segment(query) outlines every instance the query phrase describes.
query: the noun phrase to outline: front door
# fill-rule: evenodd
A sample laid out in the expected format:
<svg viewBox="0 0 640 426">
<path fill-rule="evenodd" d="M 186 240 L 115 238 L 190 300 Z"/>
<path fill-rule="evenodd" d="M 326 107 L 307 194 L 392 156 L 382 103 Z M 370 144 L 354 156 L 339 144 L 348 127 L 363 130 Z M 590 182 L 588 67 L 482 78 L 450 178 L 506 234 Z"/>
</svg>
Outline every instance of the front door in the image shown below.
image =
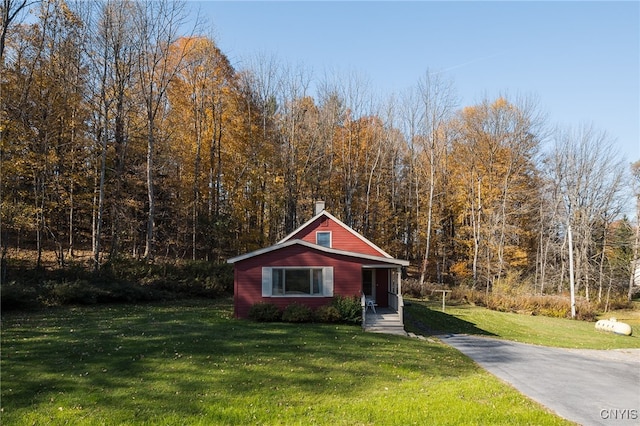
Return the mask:
<svg viewBox="0 0 640 426">
<path fill-rule="evenodd" d="M 362 282 L 363 292 L 366 298 L 375 301 L 376 297 L 375 286 L 375 274 L 373 269 L 362 269 Z"/>
</svg>

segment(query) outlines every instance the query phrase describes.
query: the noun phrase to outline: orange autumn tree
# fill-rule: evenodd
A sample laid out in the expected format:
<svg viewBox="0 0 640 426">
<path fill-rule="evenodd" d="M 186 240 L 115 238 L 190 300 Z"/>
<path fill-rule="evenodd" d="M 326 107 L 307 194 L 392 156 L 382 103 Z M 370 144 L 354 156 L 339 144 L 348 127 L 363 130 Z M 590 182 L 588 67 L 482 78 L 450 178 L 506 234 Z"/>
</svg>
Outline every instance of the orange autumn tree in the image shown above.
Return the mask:
<svg viewBox="0 0 640 426">
<path fill-rule="evenodd" d="M 488 292 L 496 282 L 504 281 L 509 272 L 521 272 L 529 265 L 533 236 L 532 224 L 534 224 L 537 176 L 535 158 L 539 142 L 539 128 L 543 121 L 536 112 L 533 104 L 525 101 L 515 104 L 501 97 L 492 102 L 485 101 L 481 104 L 463 109 L 455 120 L 456 132 L 451 149 L 450 170 L 453 207 L 457 225 L 456 241 L 458 261 L 454 268 L 459 274 L 470 276 L 474 285 L 484 285 Z"/>
<path fill-rule="evenodd" d="M 191 246 L 191 259 L 201 258 L 197 253 L 212 250 L 217 253 L 205 254 L 220 256 L 221 236 L 217 224 L 221 224 L 223 214 L 228 211 L 225 192 L 229 185 L 223 181 L 229 179 L 235 180 L 230 153 L 234 151 L 237 140 L 229 136 L 233 134 L 230 128 L 236 125 L 234 119 L 238 114 L 238 97 L 234 71 L 225 55 L 219 50 L 213 41 L 204 36 L 178 39 L 170 51 L 179 57 L 187 52 L 182 59 L 183 65 L 172 81 L 167 93 L 171 108 L 167 120 L 167 127 L 171 137 L 168 156 L 175 165 L 175 196 L 181 198 L 176 207 L 180 220 L 174 220 L 174 229 L 180 230 L 178 238 L 180 246 Z"/>
</svg>

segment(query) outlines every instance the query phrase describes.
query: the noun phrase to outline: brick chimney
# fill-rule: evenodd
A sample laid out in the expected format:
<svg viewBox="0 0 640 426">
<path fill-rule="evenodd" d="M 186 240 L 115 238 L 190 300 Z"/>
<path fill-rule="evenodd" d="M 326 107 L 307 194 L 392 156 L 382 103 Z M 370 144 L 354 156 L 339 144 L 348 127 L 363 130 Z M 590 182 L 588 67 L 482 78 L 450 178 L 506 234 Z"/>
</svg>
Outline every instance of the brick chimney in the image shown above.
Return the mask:
<svg viewBox="0 0 640 426">
<path fill-rule="evenodd" d="M 315 201 L 314 216 L 319 214 L 320 213 L 325 210 L 325 202 L 322 200 L 317 200 L 319 201 Z"/>
</svg>

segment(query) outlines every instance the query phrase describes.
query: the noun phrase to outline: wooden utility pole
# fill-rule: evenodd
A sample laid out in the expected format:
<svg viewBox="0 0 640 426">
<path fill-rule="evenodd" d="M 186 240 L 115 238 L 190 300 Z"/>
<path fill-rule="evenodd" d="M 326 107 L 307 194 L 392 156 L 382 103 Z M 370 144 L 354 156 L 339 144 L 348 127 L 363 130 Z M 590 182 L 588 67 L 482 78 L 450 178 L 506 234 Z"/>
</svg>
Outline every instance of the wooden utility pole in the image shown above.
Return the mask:
<svg viewBox="0 0 640 426">
<path fill-rule="evenodd" d="M 569 262 L 569 268 L 570 290 L 571 316 L 572 319 L 575 319 L 576 315 L 575 298 L 575 291 L 574 270 L 573 247 L 573 241 L 571 223 L 569 223 L 567 231 L 568 236 Z"/>
</svg>

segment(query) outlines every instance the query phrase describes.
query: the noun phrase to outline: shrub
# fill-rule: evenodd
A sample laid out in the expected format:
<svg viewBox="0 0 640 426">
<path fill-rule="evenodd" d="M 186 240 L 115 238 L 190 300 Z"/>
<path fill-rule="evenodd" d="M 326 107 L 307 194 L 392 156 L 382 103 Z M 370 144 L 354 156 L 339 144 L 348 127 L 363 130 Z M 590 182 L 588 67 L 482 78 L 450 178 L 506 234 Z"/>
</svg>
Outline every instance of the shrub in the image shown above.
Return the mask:
<svg viewBox="0 0 640 426">
<path fill-rule="evenodd" d="M 403 295 L 415 298 L 420 298 L 424 297 L 425 293 L 425 289 L 420 287 L 419 280 L 413 278 L 409 278 L 404 280 L 402 284 L 402 289 Z"/>
<path fill-rule="evenodd" d="M 328 305 L 324 305 L 326 306 L 322 306 L 315 311 L 315 317 L 316 321 L 324 323 L 333 323 L 341 321 L 341 316 L 339 311 L 334 306 Z"/>
<path fill-rule="evenodd" d="M 286 322 L 299 323 L 306 322 L 310 322 L 312 319 L 312 311 L 308 306 L 296 303 L 292 303 L 285 308 L 282 314 L 282 320 Z"/>
<path fill-rule="evenodd" d="M 216 298 L 228 294 L 233 291 L 233 270 L 232 265 L 218 265 L 210 262 L 202 261 L 190 261 L 182 265 L 175 266 L 171 272 L 166 274 L 168 279 L 175 283 L 179 282 L 183 292 L 191 296 Z"/>
<path fill-rule="evenodd" d="M 212 263 L 207 261 L 186 261 L 152 264 L 144 261 L 126 258 L 116 258 L 105 264 L 99 273 L 102 279 L 138 283 L 146 287 L 158 290 L 162 293 L 171 292 L 180 297 L 199 297 L 216 298 L 231 294 L 233 290 L 233 265 Z"/>
<path fill-rule="evenodd" d="M 132 284 L 120 282 L 105 283 L 101 284 L 101 287 L 104 291 L 97 295 L 97 303 L 106 303 L 123 302 L 128 303 L 135 302 L 160 300 L 164 301 L 169 300 L 173 300 L 176 298 L 175 293 L 172 293 Z"/>
<path fill-rule="evenodd" d="M 94 286 L 86 280 L 75 280 L 75 281 L 59 283 L 49 281 L 44 283 L 45 288 L 49 289 L 50 300 L 48 302 L 55 305 L 77 304 L 84 305 L 89 305 L 97 303 L 98 297 L 107 294 L 108 292 Z"/>
<path fill-rule="evenodd" d="M 476 305 L 483 306 L 489 309 L 501 312 L 509 312 L 533 315 L 540 315 L 549 317 L 566 318 L 571 318 L 571 309 L 569 297 L 557 295 L 535 295 L 525 294 L 517 295 L 503 294 L 495 292 L 488 295 L 484 292 L 471 290 L 467 290 L 467 301 Z M 578 300 L 576 303 L 576 318 L 580 320 L 593 321 L 596 317 L 596 310 L 594 305 L 584 300 Z M 462 294 L 459 290 L 452 293 L 458 301 Z"/>
<path fill-rule="evenodd" d="M 34 285 L 20 284 L 13 281 L 8 283 L 4 283 L 1 287 L 1 294 L 0 298 L 2 311 L 16 310 L 33 309 L 40 307 L 41 303 L 38 297 L 38 292 Z"/>
<path fill-rule="evenodd" d="M 596 321 L 597 317 L 597 313 L 593 305 L 585 300 L 576 302 L 576 319 L 584 321 Z M 570 317 L 570 308 L 566 316 L 566 317 Z"/>
<path fill-rule="evenodd" d="M 362 309 L 360 300 L 357 296 L 347 297 L 338 295 L 333 298 L 332 306 L 336 308 L 340 315 L 342 321 L 349 323 L 357 323 L 361 322 Z"/>
<path fill-rule="evenodd" d="M 610 310 L 631 309 L 634 307 L 633 302 L 629 301 L 626 295 L 618 295 L 614 296 L 611 296 L 608 301 L 607 298 L 603 296 L 603 300 L 595 303 L 596 308 L 601 311 L 605 313 Z"/>
<path fill-rule="evenodd" d="M 260 302 L 251 306 L 248 315 L 249 319 L 260 322 L 271 322 L 280 321 L 282 317 L 282 314 L 277 306 L 273 304 L 269 303 Z"/>
<path fill-rule="evenodd" d="M 51 306 L 70 304 L 81 304 L 86 305 L 119 302 L 162 301 L 196 297 L 216 298 L 225 297 L 233 292 L 233 265 L 221 264 L 205 261 L 177 261 L 165 263 L 151 263 L 122 256 L 111 259 L 96 272 L 88 265 L 72 260 L 65 267 L 54 269 L 37 267 L 27 262 L 13 261 L 7 262 L 3 272 L 5 276 L 1 291 L 2 300 L 1 305 L 2 310 L 20 310 L 35 309 L 44 305 Z"/>
</svg>

